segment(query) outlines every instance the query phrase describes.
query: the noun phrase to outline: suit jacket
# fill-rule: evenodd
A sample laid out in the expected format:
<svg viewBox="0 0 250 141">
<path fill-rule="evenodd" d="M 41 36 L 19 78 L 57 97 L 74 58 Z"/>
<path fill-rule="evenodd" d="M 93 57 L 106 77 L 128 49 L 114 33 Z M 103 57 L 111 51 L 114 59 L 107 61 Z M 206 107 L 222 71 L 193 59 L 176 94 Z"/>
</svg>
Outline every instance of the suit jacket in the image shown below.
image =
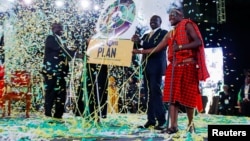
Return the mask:
<svg viewBox="0 0 250 141">
<path fill-rule="evenodd" d="M 164 48 L 164 49 L 156 53 L 148 54 L 144 54 L 142 58 L 143 66 L 145 66 L 145 71 L 149 74 L 156 74 L 160 73 L 163 75 L 165 75 L 165 71 L 167 66 L 166 53 L 166 48 Z M 160 28 L 149 38 L 149 33 L 144 35 L 142 38 L 143 43 L 142 45 L 138 44 L 134 45 L 134 48 L 140 48 L 147 49 L 156 47 L 161 41 L 167 33 L 167 31 Z"/>
<path fill-rule="evenodd" d="M 73 52 L 69 50 L 65 47 L 64 46 L 56 36 L 57 35 L 50 35 L 46 38 L 45 45 L 45 51 L 43 64 L 42 71 L 43 74 L 47 74 L 61 76 L 67 76 L 69 70 L 69 66 L 68 62 L 72 57 L 74 52 Z"/>
<path fill-rule="evenodd" d="M 233 104 L 233 100 L 234 100 L 231 95 L 231 94 L 230 92 L 227 96 L 224 92 L 225 91 L 221 91 L 220 93 L 219 91 L 219 103 L 223 108 L 227 108 L 224 106 L 230 107 L 235 106 Z M 229 103 L 225 103 L 225 100 L 228 100 Z"/>
</svg>

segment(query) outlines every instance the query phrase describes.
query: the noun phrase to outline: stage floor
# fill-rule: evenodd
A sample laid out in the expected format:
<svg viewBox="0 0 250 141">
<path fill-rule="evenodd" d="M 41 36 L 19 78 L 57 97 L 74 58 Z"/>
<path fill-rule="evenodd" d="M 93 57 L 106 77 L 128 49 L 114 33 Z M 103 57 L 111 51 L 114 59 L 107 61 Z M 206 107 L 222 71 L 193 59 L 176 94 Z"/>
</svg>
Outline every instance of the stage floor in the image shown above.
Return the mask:
<svg viewBox="0 0 250 141">
<path fill-rule="evenodd" d="M 102 119 L 100 123 L 94 122 L 90 123 L 81 117 L 76 117 L 66 113 L 62 121 L 58 121 L 50 122 L 53 120 L 44 117 L 41 113 L 32 113 L 32 116 L 30 118 L 26 118 L 20 113 L 10 117 L 0 118 L 0 141 L 97 141 L 101 140 L 120 141 L 169 141 L 184 141 L 202 141 L 207 140 L 207 126 L 217 124 L 250 124 L 250 118 L 246 117 L 228 116 L 215 115 L 203 114 L 197 114 L 194 119 L 195 123 L 196 133 L 190 134 L 185 131 L 187 124 L 187 119 L 185 113 L 181 113 L 178 120 L 179 124 L 179 132 L 173 135 L 163 134 L 156 130 L 152 129 L 138 129 L 137 126 L 142 125 L 146 122 L 146 114 L 132 114 L 128 113 L 116 114 L 109 114 L 107 118 Z"/>
</svg>

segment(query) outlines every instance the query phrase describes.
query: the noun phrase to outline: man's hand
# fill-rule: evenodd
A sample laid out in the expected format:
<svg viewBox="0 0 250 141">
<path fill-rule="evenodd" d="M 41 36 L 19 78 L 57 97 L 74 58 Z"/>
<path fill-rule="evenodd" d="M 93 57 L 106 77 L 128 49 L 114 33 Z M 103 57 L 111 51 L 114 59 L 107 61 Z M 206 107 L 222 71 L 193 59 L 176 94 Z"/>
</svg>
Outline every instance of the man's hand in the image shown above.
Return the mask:
<svg viewBox="0 0 250 141">
<path fill-rule="evenodd" d="M 131 41 L 135 42 L 136 43 L 140 43 L 140 41 L 141 41 L 139 36 L 136 34 L 134 34 L 131 39 Z"/>
<path fill-rule="evenodd" d="M 247 98 L 243 98 L 244 103 L 245 102 L 249 102 L 250 100 Z"/>
<path fill-rule="evenodd" d="M 132 53 L 135 54 L 139 54 L 143 51 L 137 49 L 133 49 Z"/>
<path fill-rule="evenodd" d="M 179 46 L 176 41 L 174 41 L 173 46 L 173 51 L 175 52 L 180 51 Z"/>
</svg>

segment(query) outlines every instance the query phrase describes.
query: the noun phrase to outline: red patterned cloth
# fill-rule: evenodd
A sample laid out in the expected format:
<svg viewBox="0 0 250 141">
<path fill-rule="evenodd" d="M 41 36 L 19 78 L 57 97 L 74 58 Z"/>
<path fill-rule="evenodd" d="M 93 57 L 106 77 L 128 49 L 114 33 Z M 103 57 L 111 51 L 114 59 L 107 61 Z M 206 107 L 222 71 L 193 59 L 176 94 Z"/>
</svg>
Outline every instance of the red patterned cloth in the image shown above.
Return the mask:
<svg viewBox="0 0 250 141">
<path fill-rule="evenodd" d="M 188 107 L 197 108 L 200 113 L 203 109 L 202 104 L 202 97 L 199 88 L 199 81 L 205 81 L 209 76 L 209 74 L 206 67 L 205 60 L 204 46 L 201 34 L 196 24 L 188 19 L 183 19 L 176 27 L 174 31 L 172 36 L 168 42 L 169 43 L 168 55 L 168 59 L 170 63 L 166 71 L 165 83 L 163 101 L 166 102 L 173 102 L 178 102 L 183 105 Z M 194 27 L 198 35 L 202 41 L 202 45 L 198 49 L 190 50 L 182 50 L 175 53 L 175 58 L 173 58 L 174 54 L 173 53 L 172 45 L 175 40 L 180 45 L 189 43 L 188 37 L 185 30 L 186 23 L 191 23 Z M 180 64 L 183 60 L 189 58 L 195 58 L 197 61 L 197 63 L 190 63 Z M 173 61 L 175 65 L 176 64 L 173 71 Z"/>
<path fill-rule="evenodd" d="M 163 101 L 168 103 L 171 98 L 172 100 L 170 101 L 174 103 L 178 101 L 182 105 L 194 108 L 198 108 L 197 106 L 198 100 L 197 100 L 200 95 L 199 87 L 199 83 L 198 79 L 197 74 L 196 64 L 187 64 L 183 65 L 177 66 L 174 68 L 174 74 L 172 78 L 172 65 L 168 66 L 168 71 L 166 71 L 165 83 Z M 170 99 L 171 94 L 171 84 L 172 84 L 172 96 Z M 171 78 L 172 80 L 173 78 L 173 83 L 171 83 Z"/>
<path fill-rule="evenodd" d="M 3 101 L 1 100 L 4 90 L 4 66 L 2 65 L 0 65 L 0 108 L 3 107 Z"/>
<path fill-rule="evenodd" d="M 195 57 L 197 60 L 199 68 L 198 71 L 198 77 L 200 81 L 205 81 L 209 76 L 209 74 L 206 65 L 205 59 L 204 44 L 201 34 L 197 25 L 189 19 L 183 19 L 177 26 L 176 24 L 175 30 L 174 37 L 169 39 L 172 39 L 172 41 L 167 41 L 170 42 L 177 41 L 177 45 L 181 45 L 189 43 L 188 37 L 186 33 L 185 27 L 187 23 L 191 23 L 193 26 L 197 34 L 201 40 L 202 41 L 202 45 L 198 47 L 198 51 L 194 50 L 184 50 L 176 52 L 175 58 L 177 62 L 181 62 L 186 58 L 188 58 Z M 170 44 L 169 46 L 168 58 L 172 63 L 173 55 L 172 47 Z"/>
</svg>

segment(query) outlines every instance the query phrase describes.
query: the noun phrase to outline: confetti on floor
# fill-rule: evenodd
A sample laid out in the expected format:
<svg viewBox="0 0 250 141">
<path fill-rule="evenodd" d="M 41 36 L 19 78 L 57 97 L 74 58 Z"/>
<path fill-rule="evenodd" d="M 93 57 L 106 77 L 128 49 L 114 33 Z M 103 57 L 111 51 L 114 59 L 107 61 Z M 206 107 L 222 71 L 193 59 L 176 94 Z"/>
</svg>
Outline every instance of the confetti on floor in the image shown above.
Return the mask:
<svg viewBox="0 0 250 141">
<path fill-rule="evenodd" d="M 207 125 L 218 124 L 250 124 L 250 118 L 246 117 L 228 116 L 217 115 L 201 114 L 196 115 L 194 120 L 195 124 L 196 132 L 192 134 L 186 132 L 187 119 L 185 113 L 180 113 L 179 120 L 179 132 L 175 134 L 171 135 L 165 134 L 160 133 L 160 131 L 152 129 L 140 129 L 136 126 L 143 125 L 146 121 L 146 114 L 131 114 L 127 113 L 117 114 L 109 114 L 107 118 L 103 119 L 99 122 L 92 122 L 88 121 L 84 118 L 80 117 L 76 117 L 69 114 L 61 120 L 56 120 L 52 118 L 45 118 L 44 116 L 34 112 L 30 118 L 26 118 L 23 116 L 17 115 L 9 117 L 0 118 L 0 141 L 69 141 L 97 141 L 101 140 L 118 141 L 169 141 L 207 141 Z"/>
</svg>

